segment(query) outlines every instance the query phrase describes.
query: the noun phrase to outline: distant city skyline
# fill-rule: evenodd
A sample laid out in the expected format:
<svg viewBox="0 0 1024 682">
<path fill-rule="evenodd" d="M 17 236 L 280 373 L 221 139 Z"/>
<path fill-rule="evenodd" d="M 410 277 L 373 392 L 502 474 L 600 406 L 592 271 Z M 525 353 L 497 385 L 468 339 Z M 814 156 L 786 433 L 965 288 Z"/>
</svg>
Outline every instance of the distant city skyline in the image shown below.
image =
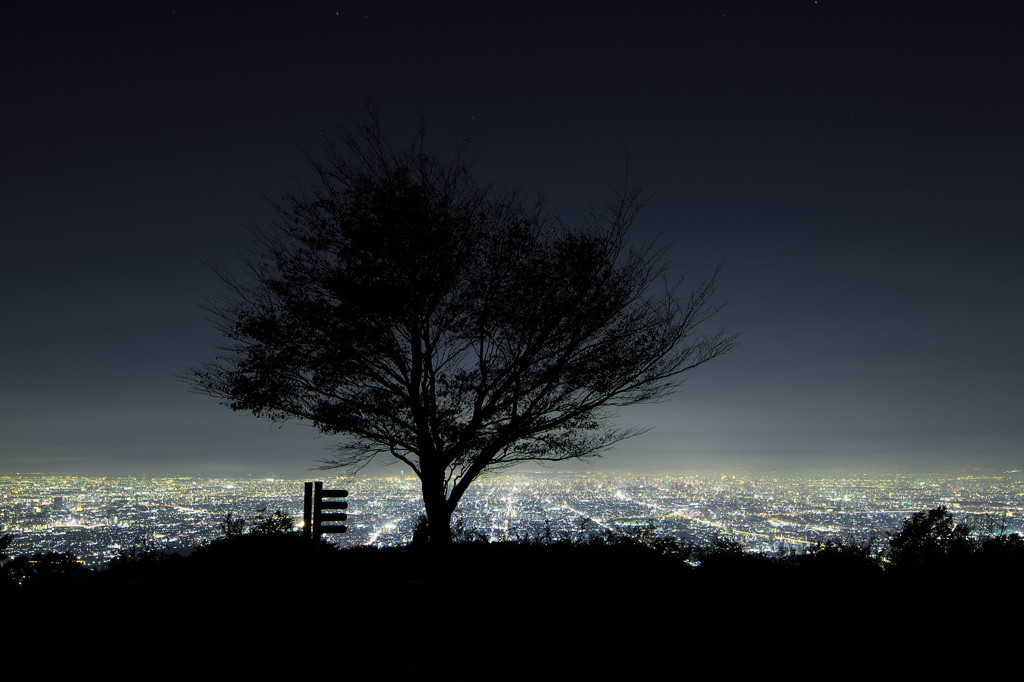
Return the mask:
<svg viewBox="0 0 1024 682">
<path fill-rule="evenodd" d="M 747 549 L 762 552 L 808 548 L 832 538 L 880 547 L 888 531 L 895 531 L 912 513 L 943 506 L 982 534 L 999 522 L 1008 533 L 1024 530 L 1024 508 L 1021 503 L 1024 478 L 1020 473 L 1002 476 L 939 476 L 896 474 L 829 476 L 800 473 L 789 475 L 728 475 L 642 476 L 626 474 L 503 475 L 481 480 L 456 511 L 462 527 L 472 538 L 502 541 L 529 538 L 586 542 L 589 538 L 640 531 L 706 545 L 721 537 L 742 542 Z M 200 477 L 160 477 L 156 478 L 0 476 L 0 529 L 13 536 L 12 552 L 70 551 L 91 566 L 104 565 L 122 549 L 140 545 L 183 552 L 222 536 L 225 514 L 248 523 L 277 509 L 299 521 L 302 507 L 302 483 L 278 479 L 212 479 Z M 388 477 L 330 482 L 330 487 L 349 490 L 347 532 L 330 537 L 339 545 L 403 546 L 409 543 L 422 511 L 415 478 Z"/>
<path fill-rule="evenodd" d="M 729 302 L 718 323 L 742 334 L 736 351 L 694 371 L 670 401 L 621 411 L 620 423 L 650 432 L 621 444 L 592 466 L 604 470 L 901 468 L 946 471 L 969 467 L 1024 469 L 1024 281 L 1021 189 L 1024 185 L 1024 48 L 1017 4 L 721 1 L 632 7 L 619 3 L 478 3 L 248 2 L 242 10 L 217 3 L 139 4 L 131 8 L 29 3 L 7 8 L 0 53 L 7 68 L 9 102 L 0 113 L 0 219 L 5 235 L 0 362 L 0 473 L 257 475 L 301 478 L 330 453 L 331 440 L 302 425 L 275 426 L 190 393 L 173 375 L 213 357 L 220 340 L 200 306 L 224 292 L 209 264 L 235 273 L 250 241 L 247 224 L 266 225 L 274 199 L 308 181 L 307 153 L 315 157 L 340 127 L 359 125 L 374 102 L 394 140 L 406 141 L 423 120 L 430 149 L 445 153 L 466 142 L 475 175 L 504 188 L 543 193 L 568 217 L 589 201 L 599 206 L 628 173 L 651 193 L 634 238 L 668 243 L 669 275 L 694 284 L 723 263 L 721 298 Z"/>
</svg>

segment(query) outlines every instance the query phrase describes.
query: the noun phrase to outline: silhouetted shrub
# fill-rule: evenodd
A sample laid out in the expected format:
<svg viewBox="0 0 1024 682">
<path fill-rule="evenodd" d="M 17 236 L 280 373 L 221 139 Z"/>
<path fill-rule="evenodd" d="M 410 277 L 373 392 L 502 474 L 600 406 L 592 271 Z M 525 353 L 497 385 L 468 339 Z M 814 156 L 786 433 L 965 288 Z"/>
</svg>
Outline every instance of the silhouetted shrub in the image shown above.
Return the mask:
<svg viewBox="0 0 1024 682">
<path fill-rule="evenodd" d="M 228 512 L 219 525 L 220 529 L 224 536 L 229 538 L 240 535 L 244 533 L 247 522 L 244 518 L 236 517 L 233 512 Z"/>
<path fill-rule="evenodd" d="M 181 554 L 168 551 L 164 548 L 156 546 L 150 541 L 143 538 L 134 544 L 122 548 L 112 560 L 108 563 L 104 572 L 106 580 L 146 580 L 164 576 L 170 576 L 181 571 L 181 566 L 185 559 Z"/>
<path fill-rule="evenodd" d="M 317 558 L 316 553 L 324 554 L 337 552 L 337 548 L 323 541 L 318 543 L 304 538 L 298 533 L 248 533 L 215 540 L 196 549 L 189 558 L 189 569 L 194 577 L 219 581 L 225 580 L 249 584 L 282 585 L 292 580 L 300 580 Z"/>
<path fill-rule="evenodd" d="M 795 567 L 809 580 L 847 580 L 877 576 L 881 574 L 882 568 L 881 560 L 873 542 L 858 542 L 851 539 L 830 539 L 808 548 L 802 552 L 792 554 L 786 559 L 788 563 Z"/>
<path fill-rule="evenodd" d="M 780 572 L 780 562 L 778 558 L 769 556 L 759 552 L 747 552 L 741 542 L 730 538 L 718 537 L 709 545 L 698 547 L 695 552 L 695 558 L 698 563 L 698 573 L 703 576 L 723 580 L 732 580 L 741 575 L 762 578 L 769 574 L 773 575 Z"/>
<path fill-rule="evenodd" d="M 287 533 L 295 530 L 295 524 L 292 518 L 284 513 L 279 509 L 272 513 L 268 513 L 267 508 L 264 507 L 259 509 L 256 517 L 253 523 L 251 532 L 257 534 L 264 534 Z"/>
<path fill-rule="evenodd" d="M 926 566 L 930 568 L 939 568 L 969 555 L 973 549 L 973 544 L 970 539 L 972 529 L 965 524 L 957 522 L 944 505 L 933 509 L 916 513 L 907 520 L 899 531 L 889 535 L 889 560 L 896 569 L 914 569 Z"/>
<path fill-rule="evenodd" d="M 42 552 L 30 556 L 22 555 L 5 562 L 0 567 L 0 575 L 6 582 L 16 585 L 50 586 L 67 583 L 91 572 L 79 562 L 76 556 L 70 553 Z"/>
</svg>

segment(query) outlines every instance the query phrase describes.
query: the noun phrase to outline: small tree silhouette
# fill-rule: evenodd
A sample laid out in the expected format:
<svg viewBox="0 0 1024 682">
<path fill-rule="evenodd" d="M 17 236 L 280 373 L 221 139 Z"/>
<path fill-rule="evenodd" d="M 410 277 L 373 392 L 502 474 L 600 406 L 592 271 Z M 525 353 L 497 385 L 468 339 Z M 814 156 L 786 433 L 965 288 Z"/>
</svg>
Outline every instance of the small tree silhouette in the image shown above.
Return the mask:
<svg viewBox="0 0 1024 682">
<path fill-rule="evenodd" d="M 232 512 L 228 512 L 219 524 L 221 532 L 228 538 L 238 536 L 243 534 L 247 525 L 247 521 L 243 518 L 237 517 Z"/>
<path fill-rule="evenodd" d="M 0 534 L 0 562 L 4 561 L 7 557 L 6 551 L 12 542 L 14 538 L 9 534 Z"/>
<path fill-rule="evenodd" d="M 4 563 L 0 569 L 0 576 L 17 584 L 56 584 L 89 574 L 89 570 L 80 563 L 75 555 L 71 553 L 41 552 L 28 556 L 24 555 L 16 557 Z"/>
<path fill-rule="evenodd" d="M 251 532 L 258 534 L 269 534 L 286 533 L 294 530 L 295 523 L 293 519 L 279 510 L 269 513 L 266 507 L 259 509 L 256 517 L 253 523 Z"/>
<path fill-rule="evenodd" d="M 916 513 L 903 523 L 901 530 L 889 536 L 889 557 L 893 565 L 900 568 L 911 568 L 925 565 L 938 566 L 948 560 L 969 554 L 972 548 L 970 537 L 972 530 L 968 525 L 957 522 L 944 505 L 934 509 Z"/>
</svg>

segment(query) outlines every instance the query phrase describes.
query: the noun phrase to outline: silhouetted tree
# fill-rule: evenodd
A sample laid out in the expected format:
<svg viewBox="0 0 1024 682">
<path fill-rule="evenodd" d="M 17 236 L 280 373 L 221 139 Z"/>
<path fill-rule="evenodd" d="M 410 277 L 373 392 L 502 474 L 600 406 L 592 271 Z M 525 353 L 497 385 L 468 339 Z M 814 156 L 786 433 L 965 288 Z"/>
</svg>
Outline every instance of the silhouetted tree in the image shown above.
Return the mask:
<svg viewBox="0 0 1024 682">
<path fill-rule="evenodd" d="M 258 510 L 257 515 L 253 523 L 251 532 L 258 534 L 269 534 L 286 533 L 294 530 L 294 522 L 292 518 L 284 513 L 280 510 L 276 510 L 272 513 L 268 512 L 267 508 L 264 507 Z"/>
<path fill-rule="evenodd" d="M 800 552 L 795 552 L 787 558 L 789 564 L 800 569 L 802 575 L 810 579 L 831 579 L 841 578 L 852 579 L 872 577 L 880 574 L 882 566 L 874 541 L 859 542 L 853 539 L 833 538 L 809 547 Z"/>
<path fill-rule="evenodd" d="M 210 306 L 228 342 L 218 360 L 188 375 L 197 390 L 224 400 L 229 407 L 278 421 L 296 418 L 309 421 L 323 433 L 348 436 L 327 466 L 360 466 L 382 453 L 406 464 L 420 477 L 430 539 L 434 544 L 451 542 L 451 516 L 470 483 L 484 472 L 528 461 L 555 461 L 591 457 L 635 432 L 610 425 L 614 408 L 663 399 L 677 386 L 679 375 L 731 350 L 735 337 L 721 331 L 701 336 L 697 330 L 716 313 L 714 275 L 681 298 L 673 286 L 658 288 L 663 268 L 660 249 L 631 247 L 626 237 L 639 209 L 638 192 L 627 189 L 605 213 L 586 213 L 576 225 L 549 214 L 541 202 L 528 203 L 515 194 L 499 196 L 473 181 L 458 153 L 450 162 L 424 152 L 422 130 L 409 148 L 396 150 L 386 142 L 375 119 L 312 164 L 318 182 L 305 191 L 286 195 L 274 226 L 259 233 L 247 280 L 224 277 L 231 290 L 230 299 Z"/>
<path fill-rule="evenodd" d="M 238 536 L 243 534 L 248 522 L 243 518 L 235 516 L 233 512 L 228 512 L 219 525 L 221 531 L 227 538 Z"/>
<path fill-rule="evenodd" d="M 965 524 L 957 522 L 944 505 L 933 509 L 916 513 L 906 520 L 899 531 L 889 536 L 889 552 L 891 560 L 896 567 L 908 567 L 921 566 L 938 567 L 947 559 L 968 555 L 973 548 L 970 540 L 971 528 Z"/>
<path fill-rule="evenodd" d="M 22 555 L 9 560 L 0 567 L 0 578 L 4 578 L 16 584 L 45 584 L 58 583 L 84 576 L 89 572 L 72 553 L 42 552 L 31 555 Z"/>
</svg>

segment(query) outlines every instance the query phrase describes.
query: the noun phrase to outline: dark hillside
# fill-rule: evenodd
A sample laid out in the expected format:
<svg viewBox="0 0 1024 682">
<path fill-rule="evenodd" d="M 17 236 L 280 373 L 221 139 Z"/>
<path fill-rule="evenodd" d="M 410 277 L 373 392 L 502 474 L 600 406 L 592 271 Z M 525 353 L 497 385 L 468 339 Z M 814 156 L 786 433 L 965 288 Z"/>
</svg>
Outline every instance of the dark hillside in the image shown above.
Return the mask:
<svg viewBox="0 0 1024 682">
<path fill-rule="evenodd" d="M 142 657 L 175 651 L 182 655 L 215 656 L 229 651 L 270 656 L 283 655 L 311 637 L 357 649 L 480 647 L 505 650 L 672 646 L 754 646 L 789 652 L 883 650 L 889 642 L 927 641 L 937 625 L 970 634 L 977 624 L 998 622 L 1010 608 L 988 576 L 1007 577 L 1022 566 L 1015 541 L 946 566 L 937 558 L 932 565 L 883 571 L 880 564 L 849 548 L 825 547 L 817 553 L 778 558 L 747 554 L 728 547 L 706 552 L 698 569 L 683 561 L 683 556 L 627 541 L 574 545 L 567 543 L 467 543 L 441 551 L 409 548 L 340 550 L 303 541 L 297 534 L 237 536 L 216 541 L 186 558 L 152 555 L 115 562 L 104 572 L 65 571 L 3 587 L 5 614 L 14 641 L 42 644 L 52 641 L 57 624 L 68 634 L 64 645 L 90 651 L 116 642 L 125 655 Z"/>
</svg>

